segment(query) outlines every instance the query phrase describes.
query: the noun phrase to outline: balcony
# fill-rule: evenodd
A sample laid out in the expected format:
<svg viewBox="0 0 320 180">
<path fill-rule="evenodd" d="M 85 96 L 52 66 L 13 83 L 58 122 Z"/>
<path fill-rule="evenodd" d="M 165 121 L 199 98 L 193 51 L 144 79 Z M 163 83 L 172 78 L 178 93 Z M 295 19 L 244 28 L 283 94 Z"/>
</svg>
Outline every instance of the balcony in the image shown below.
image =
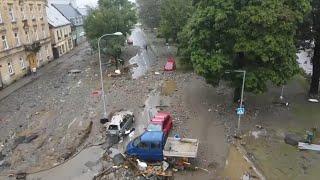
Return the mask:
<svg viewBox="0 0 320 180">
<path fill-rule="evenodd" d="M 28 44 L 24 45 L 26 51 L 37 53 L 40 49 L 41 47 L 40 41 L 37 41 L 31 44 Z"/>
</svg>

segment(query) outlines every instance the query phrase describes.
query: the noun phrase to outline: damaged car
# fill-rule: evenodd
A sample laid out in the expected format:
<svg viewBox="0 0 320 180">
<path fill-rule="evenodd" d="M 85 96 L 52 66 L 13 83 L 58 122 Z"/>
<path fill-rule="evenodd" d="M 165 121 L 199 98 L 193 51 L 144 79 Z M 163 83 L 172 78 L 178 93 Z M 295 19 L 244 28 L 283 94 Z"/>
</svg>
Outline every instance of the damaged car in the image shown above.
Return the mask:
<svg viewBox="0 0 320 180">
<path fill-rule="evenodd" d="M 116 112 L 112 117 L 110 122 L 106 123 L 106 133 L 109 135 L 121 136 L 125 134 L 125 132 L 129 131 L 132 126 L 134 122 L 134 117 L 133 112 L 129 111 L 119 111 L 121 112 Z"/>
</svg>

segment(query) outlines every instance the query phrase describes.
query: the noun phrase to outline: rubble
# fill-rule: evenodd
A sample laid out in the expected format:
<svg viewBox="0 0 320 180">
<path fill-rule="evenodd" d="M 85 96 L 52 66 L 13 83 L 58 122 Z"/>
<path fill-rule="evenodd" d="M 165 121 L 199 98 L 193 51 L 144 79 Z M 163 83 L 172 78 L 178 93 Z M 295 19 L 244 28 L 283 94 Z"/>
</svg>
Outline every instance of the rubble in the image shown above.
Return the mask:
<svg viewBox="0 0 320 180">
<path fill-rule="evenodd" d="M 304 140 L 302 137 L 296 134 L 291 133 L 287 133 L 284 138 L 285 143 L 293 146 L 298 146 L 298 143 Z"/>
</svg>

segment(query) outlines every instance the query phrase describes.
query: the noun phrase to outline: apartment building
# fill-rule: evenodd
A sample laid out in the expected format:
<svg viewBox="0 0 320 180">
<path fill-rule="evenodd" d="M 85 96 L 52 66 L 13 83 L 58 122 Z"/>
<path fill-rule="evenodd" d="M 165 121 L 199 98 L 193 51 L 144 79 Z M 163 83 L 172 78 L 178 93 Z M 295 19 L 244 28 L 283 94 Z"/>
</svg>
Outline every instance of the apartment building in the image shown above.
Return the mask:
<svg viewBox="0 0 320 180">
<path fill-rule="evenodd" d="M 0 0 L 0 34 L 1 38 L 0 49 L 0 87 L 8 85 L 23 76 L 27 75 L 31 70 L 39 67 L 46 63 L 53 58 L 51 44 L 49 29 L 46 13 L 46 0 Z"/>
<path fill-rule="evenodd" d="M 71 22 L 72 34 L 73 40 L 75 45 L 79 44 L 85 41 L 85 34 L 83 24 L 84 26 L 84 16 L 76 9 L 71 5 L 73 4 L 52 4 L 61 14 Z"/>
<path fill-rule="evenodd" d="M 73 44 L 71 26 L 71 22 L 67 19 L 55 8 L 51 5 L 49 3 L 46 10 L 47 14 L 48 20 L 51 37 L 52 46 L 53 54 L 54 58 L 59 58 L 59 57 L 73 49 Z"/>
</svg>

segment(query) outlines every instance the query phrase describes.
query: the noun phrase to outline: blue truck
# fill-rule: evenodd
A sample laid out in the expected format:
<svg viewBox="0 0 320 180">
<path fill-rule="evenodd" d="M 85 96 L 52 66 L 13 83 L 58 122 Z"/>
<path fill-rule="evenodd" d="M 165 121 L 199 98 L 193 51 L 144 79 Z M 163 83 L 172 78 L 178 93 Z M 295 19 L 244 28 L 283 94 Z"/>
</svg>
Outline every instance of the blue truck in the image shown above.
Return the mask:
<svg viewBox="0 0 320 180">
<path fill-rule="evenodd" d="M 197 139 L 192 139 L 184 138 L 178 139 L 171 137 L 166 138 L 165 134 L 160 131 L 145 131 L 144 133 L 137 137 L 133 140 L 129 142 L 126 148 L 126 154 L 129 156 L 134 156 L 142 160 L 149 161 L 162 161 L 165 157 L 170 158 L 179 157 L 194 158 L 197 156 L 198 146 L 199 143 Z"/>
</svg>

